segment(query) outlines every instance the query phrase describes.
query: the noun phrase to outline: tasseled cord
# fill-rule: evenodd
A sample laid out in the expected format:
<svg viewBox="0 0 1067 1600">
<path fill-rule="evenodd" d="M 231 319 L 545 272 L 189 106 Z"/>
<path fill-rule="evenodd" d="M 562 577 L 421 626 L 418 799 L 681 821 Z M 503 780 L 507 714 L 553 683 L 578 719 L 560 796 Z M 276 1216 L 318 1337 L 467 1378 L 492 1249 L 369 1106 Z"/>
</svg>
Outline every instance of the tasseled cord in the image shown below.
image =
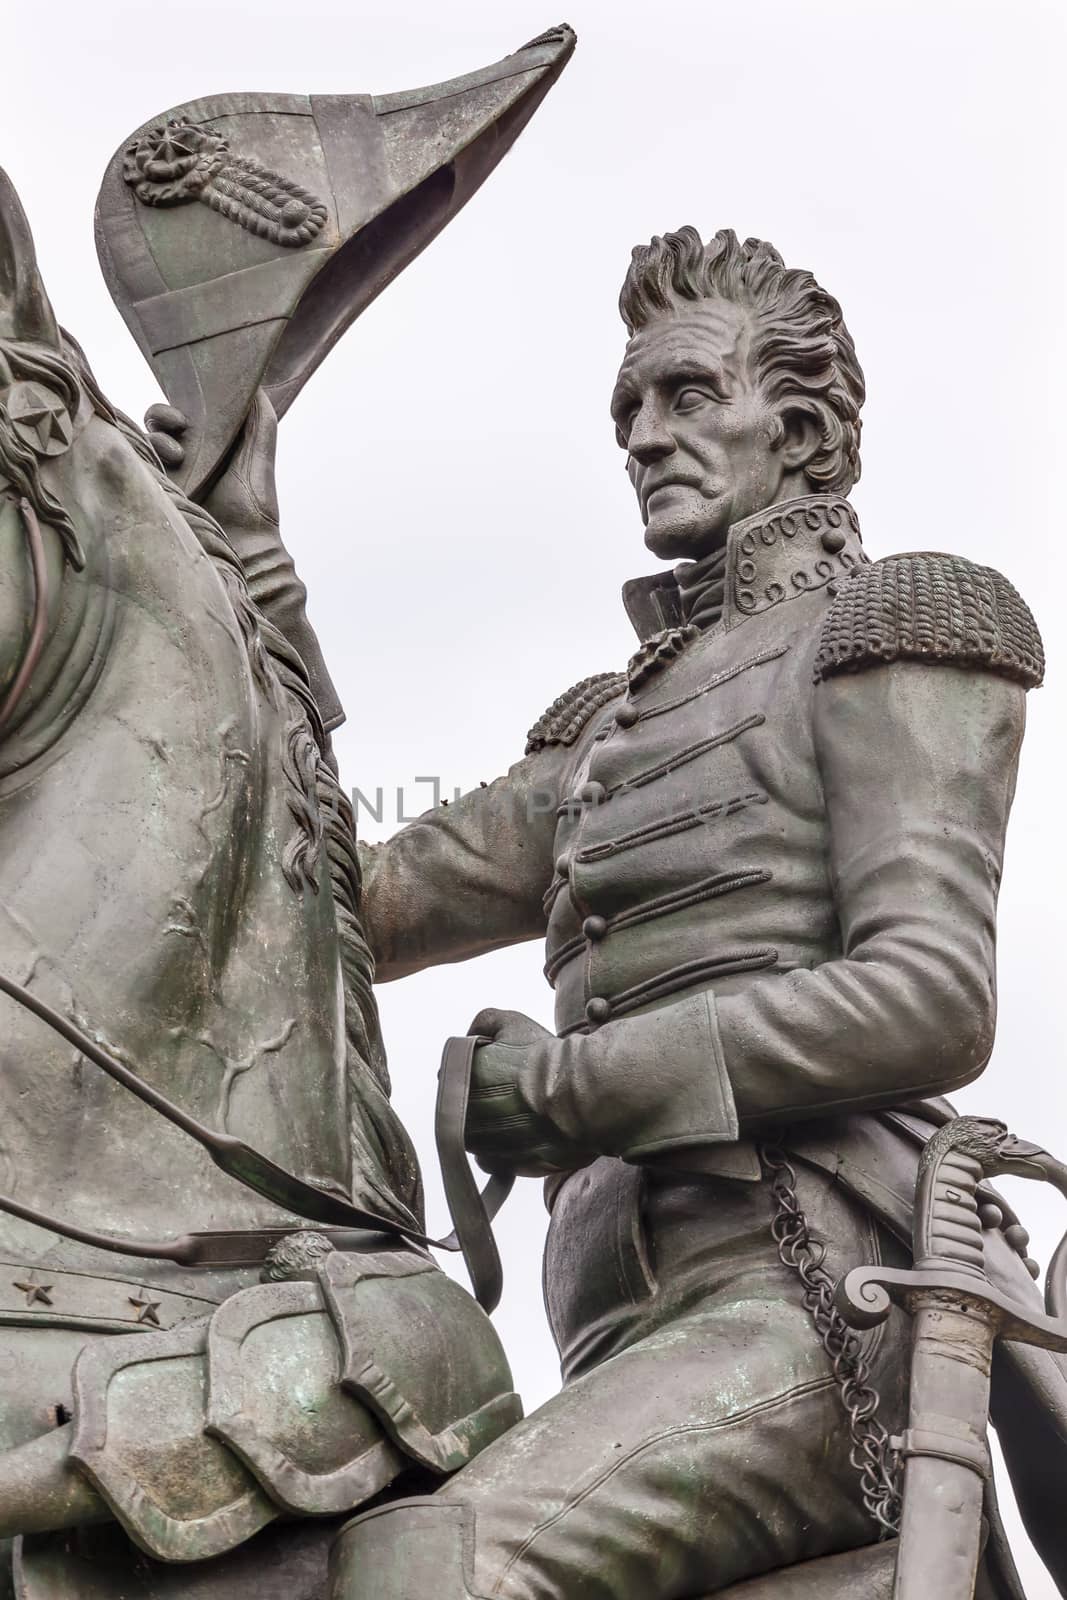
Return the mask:
<svg viewBox="0 0 1067 1600">
<path fill-rule="evenodd" d="M 48 576 L 44 544 L 39 521 L 32 503 L 23 495 L 18 502 L 26 531 L 30 553 L 34 590 L 34 608 L 32 625 L 27 647 L 14 679 L 0 704 L 0 735 L 7 729 L 28 687 L 45 645 L 49 594 L 48 589 Z"/>
</svg>

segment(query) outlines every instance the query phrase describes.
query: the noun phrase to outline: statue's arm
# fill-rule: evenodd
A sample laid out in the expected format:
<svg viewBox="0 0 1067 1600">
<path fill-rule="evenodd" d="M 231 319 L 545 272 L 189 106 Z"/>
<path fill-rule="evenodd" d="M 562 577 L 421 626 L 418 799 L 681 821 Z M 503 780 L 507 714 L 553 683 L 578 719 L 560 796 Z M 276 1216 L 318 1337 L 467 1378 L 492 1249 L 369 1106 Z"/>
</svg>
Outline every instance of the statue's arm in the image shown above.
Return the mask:
<svg viewBox="0 0 1067 1600">
<path fill-rule="evenodd" d="M 657 1010 L 607 1023 L 589 1034 L 555 1038 L 514 1013 L 483 1013 L 471 1027 L 495 1041 L 476 1052 L 467 1144 L 485 1165 L 534 1173 L 571 1168 L 599 1153 L 648 1162 L 806 1118 L 882 1107 L 955 1088 L 980 1074 L 992 1047 L 995 1018 L 995 914 L 1005 835 L 1024 724 L 1024 688 L 994 672 L 912 662 L 879 663 L 870 670 L 814 685 L 814 730 L 829 825 L 829 861 L 841 929 L 842 955 L 821 965 L 758 978 L 730 995 L 696 992 Z"/>
<path fill-rule="evenodd" d="M 306 613 L 307 592 L 281 536 L 275 473 L 277 419 L 265 392 L 258 391 L 226 472 L 207 499 L 206 506 L 222 525 L 242 562 L 250 593 L 257 606 L 302 658 L 326 732 L 331 732 L 344 721 L 344 713 L 324 660 L 320 643 Z"/>
<path fill-rule="evenodd" d="M 222 527 L 241 560 L 250 594 L 261 612 L 301 657 L 326 733 L 331 732 L 345 721 L 344 712 L 324 660 L 321 645 L 306 613 L 307 592 L 281 536 L 275 472 L 278 421 L 264 390 L 254 396 L 248 417 L 223 474 L 206 499 L 205 507 Z M 189 427 L 184 414 L 171 406 L 157 403 L 148 409 L 144 420 L 152 443 L 165 466 L 173 471 L 186 459 L 182 441 Z"/>
<path fill-rule="evenodd" d="M 458 961 L 544 934 L 547 923 L 542 900 L 552 877 L 552 850 L 564 757 L 556 746 L 535 752 L 513 766 L 506 775 L 418 818 L 381 845 L 359 845 L 363 879 L 362 915 L 375 956 L 378 981 L 400 978 L 431 965 Z"/>
<path fill-rule="evenodd" d="M 980 1074 L 992 1049 L 995 1023 L 995 916 L 1006 829 L 1024 726 L 1024 688 L 992 671 L 900 661 L 819 682 L 812 691 L 815 740 L 829 823 L 830 861 L 843 956 L 820 966 L 760 980 L 714 1005 L 718 1042 L 741 1126 L 832 1111 L 847 1111 L 955 1088 Z"/>
</svg>

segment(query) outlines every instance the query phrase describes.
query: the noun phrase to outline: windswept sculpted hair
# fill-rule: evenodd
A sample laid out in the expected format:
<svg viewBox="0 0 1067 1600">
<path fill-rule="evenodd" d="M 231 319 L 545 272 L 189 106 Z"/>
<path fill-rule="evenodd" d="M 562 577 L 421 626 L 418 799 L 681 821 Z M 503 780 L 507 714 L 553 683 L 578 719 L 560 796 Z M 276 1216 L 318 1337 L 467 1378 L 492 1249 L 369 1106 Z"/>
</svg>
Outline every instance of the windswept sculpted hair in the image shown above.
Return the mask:
<svg viewBox="0 0 1067 1600">
<path fill-rule="evenodd" d="M 716 298 L 733 303 L 751 313 L 754 327 L 753 353 L 761 388 L 771 402 L 800 404 L 819 423 L 820 447 L 804 469 L 813 489 L 847 493 L 860 476 L 860 409 L 866 396 L 863 375 L 837 300 L 820 287 L 809 270 L 786 268 L 778 251 L 768 243 L 752 238 L 741 244 L 731 229 L 720 230 L 706 246 L 693 227 L 685 227 L 634 248 L 618 306 L 630 335 L 654 319 L 681 310 L 684 303 Z M 775 444 L 784 438 L 784 424 L 778 419 Z"/>
</svg>

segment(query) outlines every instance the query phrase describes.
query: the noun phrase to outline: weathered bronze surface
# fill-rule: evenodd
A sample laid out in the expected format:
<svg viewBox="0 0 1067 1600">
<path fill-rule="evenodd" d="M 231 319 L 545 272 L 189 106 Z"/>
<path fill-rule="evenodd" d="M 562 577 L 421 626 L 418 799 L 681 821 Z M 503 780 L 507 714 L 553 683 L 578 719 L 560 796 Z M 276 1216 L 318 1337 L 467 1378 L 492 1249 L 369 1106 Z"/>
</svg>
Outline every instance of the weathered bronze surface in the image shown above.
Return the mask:
<svg viewBox="0 0 1067 1600">
<path fill-rule="evenodd" d="M 452 216 L 509 147 L 571 54 L 574 34 L 560 27 L 484 73 L 409 95 L 316 100 L 239 96 L 185 106 L 137 134 L 106 177 L 97 222 L 110 283 L 177 410 L 157 413 L 184 432 L 169 478 L 145 436 L 104 398 L 77 343 L 56 327 L 17 195 L 0 177 L 0 658 L 0 982 L 4 1023 L 0 1134 L 0 1538 L 5 1541 L 0 1593 L 45 1595 L 324 1593 L 327 1537 L 308 1537 L 300 1521 L 347 1515 L 397 1482 L 422 1492 L 457 1470 L 522 1414 L 502 1349 L 486 1314 L 426 1254 L 420 1178 L 412 1147 L 394 1112 L 374 999 L 351 810 L 338 779 L 327 730 L 341 715 L 278 533 L 271 474 L 275 420 L 353 317 Z M 231 453 L 213 502 L 227 528 L 177 485 L 201 486 Z"/>
<path fill-rule="evenodd" d="M 1018 1171 L 1067 1187 L 1067 1168 L 994 1125 L 956 1118 L 939 1096 L 979 1075 L 993 1046 L 995 906 L 1028 690 L 1042 681 L 1042 645 L 1029 608 L 1002 574 L 937 551 L 868 561 L 849 493 L 858 476 L 863 377 L 837 301 L 763 242 L 682 230 L 635 251 L 620 302 L 629 337 L 611 405 L 652 554 L 674 566 L 625 586 L 639 647 L 625 668 L 585 680 L 551 702 L 509 774 L 360 852 L 328 738 L 342 713 L 281 537 L 272 475 L 278 418 L 353 317 L 434 236 L 504 153 L 570 56 L 574 34 L 558 27 L 488 71 L 427 91 L 378 99 L 227 96 L 184 104 L 139 130 L 110 164 L 98 207 L 98 242 L 111 290 L 169 398 L 147 418 L 156 448 L 103 397 L 77 344 L 55 326 L 17 196 L 0 185 L 0 831 L 0 983 L 4 1024 L 0 1182 L 0 1535 L 15 1540 L 13 1578 L 23 1600 L 244 1595 L 292 1600 L 790 1600 L 871 1597 L 1021 1600 L 990 1482 L 985 1431 L 991 1405 L 1034 1541 L 1067 1593 L 1067 1544 L 1059 1501 L 1067 1474 L 1067 1244 L 1055 1256 L 1043 1310 L 1019 1222 L 984 1180 Z M 545 1178 L 551 1213 L 544 1296 L 565 1372 L 563 1392 L 525 1421 L 488 1317 L 428 1256 L 416 1158 L 393 1110 L 371 982 L 543 937 L 557 1030 L 489 1008 L 446 1051 L 438 1110 L 441 1154 L 483 1304 L 499 1293 L 499 1264 L 460 1145 L 490 1171 L 492 1206 L 518 1174 Z"/>
<path fill-rule="evenodd" d="M 525 938 L 546 937 L 546 975 L 556 991 L 556 1034 L 513 1012 L 482 1011 L 470 1029 L 490 1041 L 475 1053 L 467 1142 L 486 1168 L 546 1176 L 552 1215 L 545 1267 L 546 1298 L 567 1381 L 563 1393 L 487 1450 L 433 1498 L 358 1518 L 339 1540 L 338 1567 L 353 1598 L 370 1567 L 380 1596 L 744 1596 L 922 1594 L 923 1574 L 938 1573 L 937 1593 L 970 1594 L 982 1535 L 981 1594 L 1020 1594 L 974 1434 L 986 1421 L 943 1377 L 961 1342 L 932 1370 L 921 1288 L 903 1297 L 917 1314 L 912 1418 L 906 1432 L 910 1331 L 886 1299 L 859 1335 L 847 1327 L 832 1287 L 855 1264 L 862 1285 L 912 1283 L 908 1257 L 920 1150 L 951 1113 L 935 1097 L 979 1075 L 993 1045 L 995 904 L 1028 690 L 1042 681 L 1042 646 L 1029 610 L 1005 577 L 952 555 L 918 552 L 869 563 L 848 493 L 858 474 L 863 379 L 838 302 L 764 243 L 684 230 L 636 251 L 620 302 L 630 336 L 611 405 L 652 553 L 677 565 L 624 591 L 640 645 L 626 670 L 584 680 L 549 706 L 509 774 L 364 852 L 364 904 L 381 979 Z M 972 1183 L 967 1239 L 982 1266 L 960 1319 L 985 1304 L 987 1355 L 994 1327 L 1048 1346 L 1001 1345 L 991 1401 L 1030 1529 L 1057 1581 L 1067 1585 L 1067 1554 L 1058 1502 L 1066 1471 L 1062 1300 L 1042 1318 L 1024 1255 L 1026 1234 L 988 1194 L 980 1212 Z M 900 1436 L 908 1461 L 903 1562 L 877 1539 L 900 1525 Z"/>
<path fill-rule="evenodd" d="M 1002 1124 L 964 1116 L 950 1120 L 925 1144 L 920 1161 L 913 1225 L 914 1267 L 909 1271 L 863 1268 L 846 1276 L 837 1292 L 838 1306 L 853 1325 L 868 1329 L 888 1313 L 890 1297 L 907 1306 L 914 1323 L 909 1400 L 909 1425 L 895 1446 L 904 1470 L 894 1593 L 898 1600 L 920 1600 L 931 1591 L 949 1600 L 970 1600 L 975 1591 L 983 1536 L 983 1501 L 992 1478 L 992 1461 L 986 1437 L 993 1352 L 997 1337 L 1063 1355 L 1067 1352 L 1066 1235 L 1049 1268 L 1045 1315 L 998 1289 L 989 1281 L 984 1231 L 997 1223 L 979 1204 L 981 1179 L 1005 1174 L 1049 1180 L 1067 1196 L 1067 1168 L 1041 1148 L 1015 1139 Z M 942 1508 L 953 1512 L 946 1525 Z"/>
</svg>

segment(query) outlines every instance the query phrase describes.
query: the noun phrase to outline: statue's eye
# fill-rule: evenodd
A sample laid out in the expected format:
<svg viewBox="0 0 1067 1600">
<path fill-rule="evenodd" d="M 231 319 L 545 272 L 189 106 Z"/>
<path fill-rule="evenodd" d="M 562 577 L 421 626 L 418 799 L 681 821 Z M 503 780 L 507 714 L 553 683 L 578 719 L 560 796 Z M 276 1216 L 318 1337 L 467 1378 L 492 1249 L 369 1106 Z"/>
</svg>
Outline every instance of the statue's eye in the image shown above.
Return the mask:
<svg viewBox="0 0 1067 1600">
<path fill-rule="evenodd" d="M 616 412 L 615 420 L 616 424 L 616 438 L 620 447 L 624 449 L 628 448 L 628 443 L 639 408 L 635 406 L 624 411 Z"/>
<path fill-rule="evenodd" d="M 674 410 L 684 412 L 693 411 L 708 403 L 712 396 L 705 391 L 692 387 L 686 387 L 677 394 L 674 403 Z"/>
</svg>

